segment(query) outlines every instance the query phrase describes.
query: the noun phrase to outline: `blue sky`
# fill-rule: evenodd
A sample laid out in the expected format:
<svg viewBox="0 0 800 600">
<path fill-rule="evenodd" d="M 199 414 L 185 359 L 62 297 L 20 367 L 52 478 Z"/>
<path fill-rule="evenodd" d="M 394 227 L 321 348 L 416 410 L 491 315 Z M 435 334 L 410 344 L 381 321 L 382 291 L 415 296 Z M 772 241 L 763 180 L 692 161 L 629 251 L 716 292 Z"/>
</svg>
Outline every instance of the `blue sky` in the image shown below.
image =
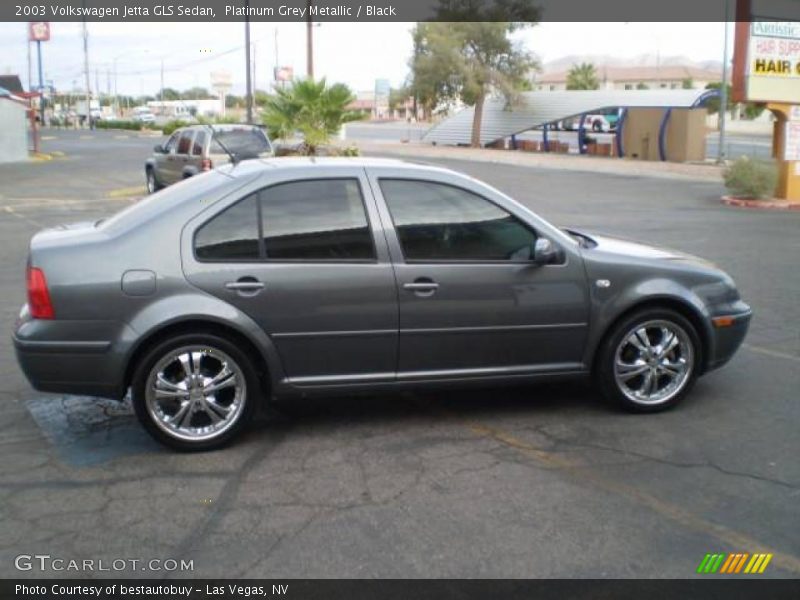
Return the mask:
<svg viewBox="0 0 800 600">
<path fill-rule="evenodd" d="M 211 70 L 230 70 L 233 75 L 234 94 L 244 90 L 244 26 L 240 23 L 89 23 L 91 86 L 98 78 L 101 91 L 106 92 L 116 59 L 118 93 L 153 94 L 160 86 L 160 66 L 163 59 L 166 86 L 181 89 L 196 86 L 209 87 Z M 544 61 L 575 54 L 606 54 L 625 58 L 645 53 L 685 57 L 694 60 L 722 60 L 723 25 L 718 23 L 545 23 L 518 34 L 522 41 Z M 407 60 L 411 50 L 410 23 L 326 23 L 315 27 L 315 69 L 317 75 L 346 83 L 356 90 L 372 90 L 375 78 L 388 78 L 394 86 L 401 84 L 407 74 Z M 292 66 L 299 75 L 305 73 L 305 23 L 252 23 L 256 68 L 256 83 L 259 88 L 270 87 L 275 60 L 275 30 L 278 34 L 278 59 L 281 64 Z M 81 23 L 52 23 L 52 41 L 43 44 L 45 79 L 53 80 L 60 90 L 83 86 Z M 2 22 L 0 26 L 0 73 L 19 73 L 27 87 L 27 57 L 26 24 Z"/>
</svg>

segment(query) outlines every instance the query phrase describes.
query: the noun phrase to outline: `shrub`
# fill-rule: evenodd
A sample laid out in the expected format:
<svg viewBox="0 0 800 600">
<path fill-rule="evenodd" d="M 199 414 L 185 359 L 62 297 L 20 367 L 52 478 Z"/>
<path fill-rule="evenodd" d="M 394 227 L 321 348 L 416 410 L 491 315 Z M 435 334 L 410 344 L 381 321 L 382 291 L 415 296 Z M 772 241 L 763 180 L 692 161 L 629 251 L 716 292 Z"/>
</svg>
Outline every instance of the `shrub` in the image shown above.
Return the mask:
<svg viewBox="0 0 800 600">
<path fill-rule="evenodd" d="M 725 185 L 732 194 L 738 197 L 753 199 L 761 199 L 771 197 L 774 192 L 777 181 L 777 173 L 776 166 L 770 162 L 758 160 L 752 160 L 746 157 L 741 157 L 727 167 L 723 175 Z"/>
<path fill-rule="evenodd" d="M 143 129 L 145 124 L 137 121 L 127 120 L 100 120 L 95 123 L 96 128 L 101 129 L 116 129 L 133 130 L 138 131 Z"/>
<path fill-rule="evenodd" d="M 176 130 L 180 128 L 188 126 L 189 124 L 188 122 L 178 119 L 167 121 L 162 128 L 162 133 L 165 135 L 170 135 Z"/>
</svg>

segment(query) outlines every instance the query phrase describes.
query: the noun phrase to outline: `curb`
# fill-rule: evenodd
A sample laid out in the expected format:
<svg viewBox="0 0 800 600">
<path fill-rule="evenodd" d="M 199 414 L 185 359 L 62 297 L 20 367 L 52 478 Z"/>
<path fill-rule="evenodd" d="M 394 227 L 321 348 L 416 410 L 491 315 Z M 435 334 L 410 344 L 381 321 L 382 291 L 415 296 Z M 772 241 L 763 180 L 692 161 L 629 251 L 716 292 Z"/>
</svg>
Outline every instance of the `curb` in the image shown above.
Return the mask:
<svg viewBox="0 0 800 600">
<path fill-rule="evenodd" d="M 783 200 L 766 200 L 744 199 L 726 195 L 721 197 L 722 203 L 726 205 L 741 208 L 757 210 L 800 210 L 800 202 L 796 202 Z"/>
</svg>

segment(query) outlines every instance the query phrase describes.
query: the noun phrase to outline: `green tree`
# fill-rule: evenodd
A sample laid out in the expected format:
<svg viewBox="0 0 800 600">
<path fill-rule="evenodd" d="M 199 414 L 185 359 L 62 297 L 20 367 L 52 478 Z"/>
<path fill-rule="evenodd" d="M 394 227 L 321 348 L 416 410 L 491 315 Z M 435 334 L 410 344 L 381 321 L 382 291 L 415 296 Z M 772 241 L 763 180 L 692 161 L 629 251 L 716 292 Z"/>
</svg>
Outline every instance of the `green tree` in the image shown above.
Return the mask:
<svg viewBox="0 0 800 600">
<path fill-rule="evenodd" d="M 181 94 L 176 90 L 172 88 L 164 88 L 158 93 L 158 98 L 167 101 L 172 101 L 181 99 Z"/>
<path fill-rule="evenodd" d="M 636 85 L 636 89 L 639 90 L 646 90 L 650 89 L 648 85 L 642 82 L 641 82 Z"/>
<path fill-rule="evenodd" d="M 254 104 L 259 107 L 264 107 L 267 103 L 270 97 L 270 96 L 266 91 L 262 90 L 255 90 L 253 98 L 254 100 Z"/>
<path fill-rule="evenodd" d="M 472 126 L 471 143 L 473 147 L 480 147 L 480 133 L 486 96 L 492 92 L 500 92 L 511 105 L 515 100 L 518 92 L 528 78 L 531 71 L 539 67 L 532 54 L 510 39 L 510 34 L 534 23 L 505 21 L 473 21 L 468 22 L 439 22 L 418 24 L 413 33 L 414 41 L 414 53 L 410 63 L 412 74 L 410 87 L 412 92 L 424 105 L 429 114 L 434 107 L 443 102 L 459 100 L 475 106 Z"/>
<path fill-rule="evenodd" d="M 720 97 L 715 97 L 709 99 L 706 103 L 706 107 L 710 115 L 711 114 L 715 114 L 719 112 L 720 108 Z M 727 92 L 727 110 L 731 110 L 734 106 L 731 97 L 731 86 L 726 84 Z M 721 82 L 713 82 L 706 85 L 705 89 L 710 90 L 721 90 Z"/>
<path fill-rule="evenodd" d="M 595 90 L 599 88 L 599 82 L 594 64 L 590 63 L 582 63 L 579 65 L 575 65 L 568 71 L 566 85 L 566 90 Z"/>
<path fill-rule="evenodd" d="M 276 94 L 267 100 L 262 118 L 272 138 L 288 139 L 298 131 L 303 135 L 305 150 L 310 155 L 315 155 L 318 147 L 329 142 L 331 136 L 338 132 L 344 123 L 359 118 L 358 113 L 348 111 L 347 106 L 356 98 L 346 85 L 338 83 L 329 86 L 324 78 L 318 81 L 302 80 L 294 82 L 288 87 L 276 90 Z"/>
<path fill-rule="evenodd" d="M 682 89 L 694 89 L 694 83 L 692 77 L 688 77 L 682 80 Z"/>
<path fill-rule="evenodd" d="M 215 97 L 209 93 L 209 91 L 205 88 L 197 86 L 187 89 L 180 94 L 181 99 L 187 100 L 202 99 L 211 99 Z"/>
</svg>

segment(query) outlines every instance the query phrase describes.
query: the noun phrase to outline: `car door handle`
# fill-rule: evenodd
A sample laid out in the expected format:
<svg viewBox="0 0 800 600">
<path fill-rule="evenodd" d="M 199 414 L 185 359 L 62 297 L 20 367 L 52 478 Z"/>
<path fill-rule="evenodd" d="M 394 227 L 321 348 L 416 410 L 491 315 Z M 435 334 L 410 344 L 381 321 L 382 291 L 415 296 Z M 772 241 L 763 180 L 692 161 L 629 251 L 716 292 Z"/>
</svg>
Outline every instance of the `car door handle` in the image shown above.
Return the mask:
<svg viewBox="0 0 800 600">
<path fill-rule="evenodd" d="M 264 283 L 252 278 L 243 278 L 234 282 L 229 282 L 225 283 L 225 288 L 234 291 L 255 292 L 265 288 Z"/>
<path fill-rule="evenodd" d="M 403 288 L 412 292 L 419 297 L 428 297 L 434 294 L 439 287 L 439 284 L 428 278 L 418 278 L 413 283 L 404 283 Z"/>
<path fill-rule="evenodd" d="M 439 288 L 439 284 L 434 282 L 414 282 L 412 283 L 407 283 L 403 285 L 404 289 L 415 291 L 433 291 Z"/>
</svg>

